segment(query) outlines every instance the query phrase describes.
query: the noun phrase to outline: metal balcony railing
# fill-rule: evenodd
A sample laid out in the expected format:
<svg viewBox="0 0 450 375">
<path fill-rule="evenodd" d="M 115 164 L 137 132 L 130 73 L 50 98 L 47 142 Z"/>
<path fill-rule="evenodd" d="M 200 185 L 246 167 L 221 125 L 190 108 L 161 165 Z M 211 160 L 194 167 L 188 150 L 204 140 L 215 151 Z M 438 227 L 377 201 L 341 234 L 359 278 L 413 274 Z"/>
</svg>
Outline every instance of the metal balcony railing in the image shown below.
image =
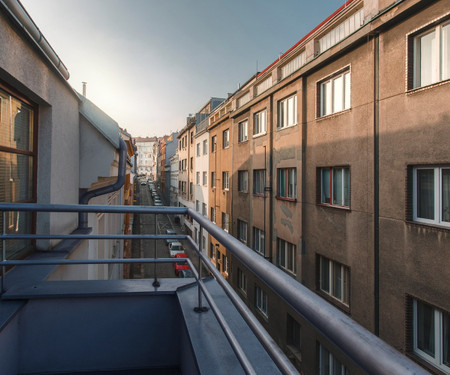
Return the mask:
<svg viewBox="0 0 450 375">
<path fill-rule="evenodd" d="M 61 235 L 7 235 L 4 228 L 0 238 L 3 242 L 2 258 L 0 265 L 2 272 L 2 292 L 6 277 L 5 267 L 20 266 L 87 264 L 163 263 L 168 262 L 178 262 L 187 263 L 192 270 L 198 286 L 198 309 L 202 309 L 202 295 L 207 300 L 244 370 L 248 374 L 256 373 L 200 277 L 203 263 L 216 279 L 280 370 L 283 374 L 297 374 L 296 369 L 229 284 L 202 251 L 201 242 L 199 247 L 190 236 L 182 235 L 86 235 L 77 234 Z M 259 256 L 255 256 L 254 252 L 238 240 L 195 211 L 189 208 L 129 206 L 60 205 L 22 204 L 0 204 L 0 210 L 4 213 L 11 211 L 48 212 L 126 213 L 147 214 L 190 215 L 200 226 L 200 237 L 204 229 L 225 247 L 257 277 L 316 329 L 335 345 L 349 358 L 368 374 L 427 374 L 426 371 L 318 296 L 269 262 Z M 189 259 L 156 258 L 146 259 L 63 260 L 32 261 L 28 260 L 5 260 L 5 241 L 20 239 L 151 239 L 155 240 L 172 239 L 187 239 L 199 255 L 198 271 Z"/>
</svg>

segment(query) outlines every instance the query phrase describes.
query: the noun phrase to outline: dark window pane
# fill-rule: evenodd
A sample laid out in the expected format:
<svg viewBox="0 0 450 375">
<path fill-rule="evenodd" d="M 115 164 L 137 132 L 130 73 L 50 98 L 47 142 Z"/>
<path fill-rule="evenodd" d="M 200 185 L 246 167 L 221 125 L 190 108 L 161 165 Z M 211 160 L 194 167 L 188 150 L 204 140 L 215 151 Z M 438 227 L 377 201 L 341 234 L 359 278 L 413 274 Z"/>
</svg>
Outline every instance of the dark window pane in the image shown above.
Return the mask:
<svg viewBox="0 0 450 375">
<path fill-rule="evenodd" d="M 428 354 L 434 358 L 435 356 L 435 328 L 434 309 L 430 305 L 417 301 L 417 348 Z"/>
<path fill-rule="evenodd" d="M 443 340 L 443 352 L 442 354 L 443 362 L 445 365 L 450 367 L 450 314 L 446 313 L 443 313 L 443 330 L 442 334 Z"/>
<path fill-rule="evenodd" d="M 442 172 L 442 221 L 450 222 L 450 169 L 443 169 Z"/>
<path fill-rule="evenodd" d="M 435 201 L 434 193 L 435 189 L 434 184 L 434 169 L 417 169 L 417 217 L 422 218 L 434 220 L 434 199 Z"/>
</svg>

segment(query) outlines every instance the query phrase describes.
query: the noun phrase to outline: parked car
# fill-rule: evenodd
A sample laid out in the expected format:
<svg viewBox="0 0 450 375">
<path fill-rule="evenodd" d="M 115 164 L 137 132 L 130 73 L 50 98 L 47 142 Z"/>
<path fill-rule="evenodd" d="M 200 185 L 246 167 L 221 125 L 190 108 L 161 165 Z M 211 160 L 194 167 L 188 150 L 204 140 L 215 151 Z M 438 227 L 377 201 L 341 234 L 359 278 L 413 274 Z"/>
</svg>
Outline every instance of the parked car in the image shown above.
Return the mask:
<svg viewBox="0 0 450 375">
<path fill-rule="evenodd" d="M 182 264 L 174 263 L 175 274 L 180 277 L 179 275 L 180 271 L 187 270 L 189 270 L 189 268 L 188 264 Z M 181 259 L 182 258 L 188 258 L 188 256 L 184 253 L 178 253 L 180 254 L 176 254 L 175 258 Z"/>
<path fill-rule="evenodd" d="M 163 206 L 163 203 L 162 202 L 158 202 L 153 205 L 157 206 Z"/>
<path fill-rule="evenodd" d="M 141 181 L 140 185 L 141 184 L 142 185 L 146 185 L 146 181 Z"/>
<path fill-rule="evenodd" d="M 175 230 L 171 229 L 167 229 L 166 232 L 167 235 L 175 235 L 177 234 Z M 178 242 L 178 240 L 174 239 L 166 239 L 166 244 L 168 245 L 173 242 Z"/>
<path fill-rule="evenodd" d="M 184 253 L 184 249 L 181 243 L 177 241 L 176 241 L 169 244 L 169 252 L 171 257 L 175 257 L 177 254 Z"/>
</svg>

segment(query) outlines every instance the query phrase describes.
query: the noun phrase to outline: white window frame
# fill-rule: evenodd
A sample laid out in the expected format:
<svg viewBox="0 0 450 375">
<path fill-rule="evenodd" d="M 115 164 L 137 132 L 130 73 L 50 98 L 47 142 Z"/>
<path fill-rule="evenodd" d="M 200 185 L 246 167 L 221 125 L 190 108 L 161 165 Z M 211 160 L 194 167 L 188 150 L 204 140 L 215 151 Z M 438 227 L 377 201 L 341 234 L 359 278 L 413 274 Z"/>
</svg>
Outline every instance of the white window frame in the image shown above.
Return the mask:
<svg viewBox="0 0 450 375">
<path fill-rule="evenodd" d="M 443 203 L 444 200 L 442 188 L 443 180 L 443 170 L 450 170 L 450 166 L 444 166 L 440 167 L 432 166 L 426 166 L 422 166 L 414 167 L 413 172 L 413 220 L 419 222 L 435 225 L 450 227 L 450 223 L 443 220 L 444 215 L 443 210 L 444 210 Z M 433 170 L 434 174 L 434 219 L 431 219 L 418 217 L 418 200 L 417 177 L 417 170 Z"/>
<path fill-rule="evenodd" d="M 203 139 L 203 155 L 206 155 L 208 152 L 208 146 L 206 138 L 204 141 Z"/>
<path fill-rule="evenodd" d="M 267 133 L 267 112 L 265 109 L 254 114 L 253 119 L 253 137 L 255 137 L 263 135 Z"/>
<path fill-rule="evenodd" d="M 255 289 L 255 306 L 267 319 L 268 315 L 268 297 L 264 290 L 258 286 L 256 286 Z"/>
<path fill-rule="evenodd" d="M 292 199 L 297 199 L 296 193 L 297 187 L 297 177 L 296 168 L 277 168 L 277 195 L 279 198 Z M 281 190 L 282 184 L 282 180 L 284 183 L 284 191 Z"/>
<path fill-rule="evenodd" d="M 247 277 L 245 273 L 239 268 L 238 269 L 238 287 L 241 292 L 245 295 L 247 295 Z"/>
<path fill-rule="evenodd" d="M 229 172 L 227 171 L 223 171 L 222 174 L 222 189 L 225 190 L 229 190 Z"/>
<path fill-rule="evenodd" d="M 216 186 L 216 172 L 214 171 L 215 172 L 211 172 L 211 188 L 215 188 Z"/>
<path fill-rule="evenodd" d="M 280 267 L 289 272 L 295 275 L 296 273 L 296 245 L 293 244 L 280 238 L 277 238 L 277 242 L 278 258 Z"/>
<path fill-rule="evenodd" d="M 324 293 L 337 300 L 347 306 L 349 306 L 350 292 L 350 272 L 349 267 L 325 257 L 319 255 L 319 289 Z M 340 297 L 336 295 L 335 290 L 337 286 L 335 282 L 337 279 L 341 293 Z M 322 276 L 324 271 L 326 271 L 328 275 L 328 282 L 326 286 Z M 335 274 L 338 268 L 340 272 L 340 278 Z M 327 264 L 323 263 L 326 259 Z"/>
<path fill-rule="evenodd" d="M 289 97 L 278 102 L 278 120 L 277 129 L 281 129 L 297 125 L 298 121 L 297 120 L 297 95 L 293 95 Z"/>
<path fill-rule="evenodd" d="M 248 141 L 248 120 L 247 120 L 240 122 L 238 125 L 238 133 L 239 137 L 238 138 L 238 142 L 240 143 Z"/>
<path fill-rule="evenodd" d="M 445 56 L 445 52 L 442 48 L 449 48 L 449 46 L 444 44 L 446 43 L 443 34 L 443 28 L 450 28 L 450 22 L 447 18 L 445 21 L 428 29 L 424 28 L 422 30 L 419 34 L 413 36 L 410 42 L 409 48 L 412 48 L 413 70 L 408 73 L 413 75 L 413 85 L 412 89 L 423 87 L 450 79 L 450 63 L 444 64 L 443 59 Z M 430 79 L 424 82 L 423 80 L 421 68 L 422 68 L 421 59 L 421 40 L 433 33 L 434 37 L 433 44 L 430 49 L 432 54 L 430 63 L 425 65 L 431 69 L 427 72 L 430 74 Z"/>
<path fill-rule="evenodd" d="M 258 253 L 264 256 L 265 254 L 265 235 L 264 231 L 256 227 L 253 227 L 253 250 Z"/>
<path fill-rule="evenodd" d="M 246 244 L 247 244 L 248 236 L 248 223 L 242 220 L 238 219 L 238 239 L 242 242 Z"/>
<path fill-rule="evenodd" d="M 211 207 L 211 219 L 210 217 L 211 223 L 212 221 L 215 225 L 216 221 L 216 209 L 215 207 Z"/>
<path fill-rule="evenodd" d="M 446 374 L 450 374 L 450 367 L 444 364 L 442 356 L 443 350 L 443 336 L 444 326 L 443 328 L 444 320 L 444 314 L 449 314 L 442 311 L 429 304 L 413 299 L 413 350 L 415 354 L 426 361 Z M 435 355 L 434 357 L 428 353 L 425 352 L 418 347 L 418 316 L 417 307 L 418 303 L 422 303 L 429 306 L 429 307 L 433 308 L 434 318 L 433 316 L 434 324 L 434 341 Z"/>
<path fill-rule="evenodd" d="M 202 180 L 202 184 L 203 186 L 207 186 L 207 179 L 208 181 L 207 172 L 205 171 L 203 171 Z"/>
<path fill-rule="evenodd" d="M 348 372 L 345 366 L 329 351 L 321 344 L 319 342 L 319 375 L 347 375 Z"/>
<path fill-rule="evenodd" d="M 238 173 L 238 191 L 247 193 L 248 191 L 248 170 L 239 170 Z"/>
<path fill-rule="evenodd" d="M 349 66 L 341 71 L 325 79 L 318 83 L 319 99 L 320 100 L 318 117 L 323 117 L 345 111 L 351 108 L 351 71 Z M 337 86 L 340 79 L 342 79 L 342 87 Z M 337 96 L 339 93 L 340 97 Z"/>
<path fill-rule="evenodd" d="M 227 129 L 223 131 L 223 149 L 225 149 L 229 148 L 230 142 L 230 133 L 229 129 Z"/>
<path fill-rule="evenodd" d="M 224 212 L 222 212 L 222 228 L 225 232 L 229 232 L 229 214 Z"/>
<path fill-rule="evenodd" d="M 321 195 L 320 204 L 325 205 L 336 207 L 346 208 L 350 208 L 351 190 L 350 167 L 346 166 L 338 167 L 324 167 L 320 168 L 320 183 Z M 336 203 L 340 201 L 335 200 L 334 194 L 335 190 L 334 188 L 335 172 L 339 171 L 339 169 L 342 173 L 341 188 L 341 193 L 340 200 L 342 204 Z M 329 186 L 325 185 L 326 180 L 324 177 L 324 173 L 327 169 L 329 172 Z M 329 197 L 330 201 L 326 202 L 325 194 L 324 189 L 329 188 Z"/>
</svg>

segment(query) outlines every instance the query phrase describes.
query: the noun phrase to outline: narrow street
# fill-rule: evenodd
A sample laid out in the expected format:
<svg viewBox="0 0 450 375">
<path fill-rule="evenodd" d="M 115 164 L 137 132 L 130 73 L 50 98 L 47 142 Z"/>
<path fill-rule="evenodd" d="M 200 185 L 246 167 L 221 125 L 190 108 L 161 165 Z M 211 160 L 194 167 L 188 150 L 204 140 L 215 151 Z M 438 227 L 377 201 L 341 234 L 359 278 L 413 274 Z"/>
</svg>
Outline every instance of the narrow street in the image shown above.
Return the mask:
<svg viewBox="0 0 450 375">
<path fill-rule="evenodd" d="M 133 234 L 165 234 L 167 229 L 173 229 L 179 234 L 184 234 L 180 224 L 174 223 L 174 216 L 164 214 L 152 215 L 137 215 L 134 220 L 133 229 Z M 165 240 L 132 240 L 132 258 L 155 258 L 155 243 L 156 245 L 156 258 L 170 258 L 169 250 Z M 173 264 L 156 264 L 147 264 L 143 265 L 135 264 L 131 266 L 131 272 L 130 277 L 135 279 L 146 278 L 154 278 L 156 272 L 157 278 L 169 278 L 176 277 Z M 153 206 L 154 203 L 148 185 L 141 185 L 138 181 L 136 196 L 136 205 L 149 206 Z M 193 248 L 187 241 L 183 240 L 182 243 L 186 253 L 193 263 L 195 267 L 198 267 L 198 256 Z M 160 193 L 160 198 L 166 206 L 167 204 Z"/>
</svg>

